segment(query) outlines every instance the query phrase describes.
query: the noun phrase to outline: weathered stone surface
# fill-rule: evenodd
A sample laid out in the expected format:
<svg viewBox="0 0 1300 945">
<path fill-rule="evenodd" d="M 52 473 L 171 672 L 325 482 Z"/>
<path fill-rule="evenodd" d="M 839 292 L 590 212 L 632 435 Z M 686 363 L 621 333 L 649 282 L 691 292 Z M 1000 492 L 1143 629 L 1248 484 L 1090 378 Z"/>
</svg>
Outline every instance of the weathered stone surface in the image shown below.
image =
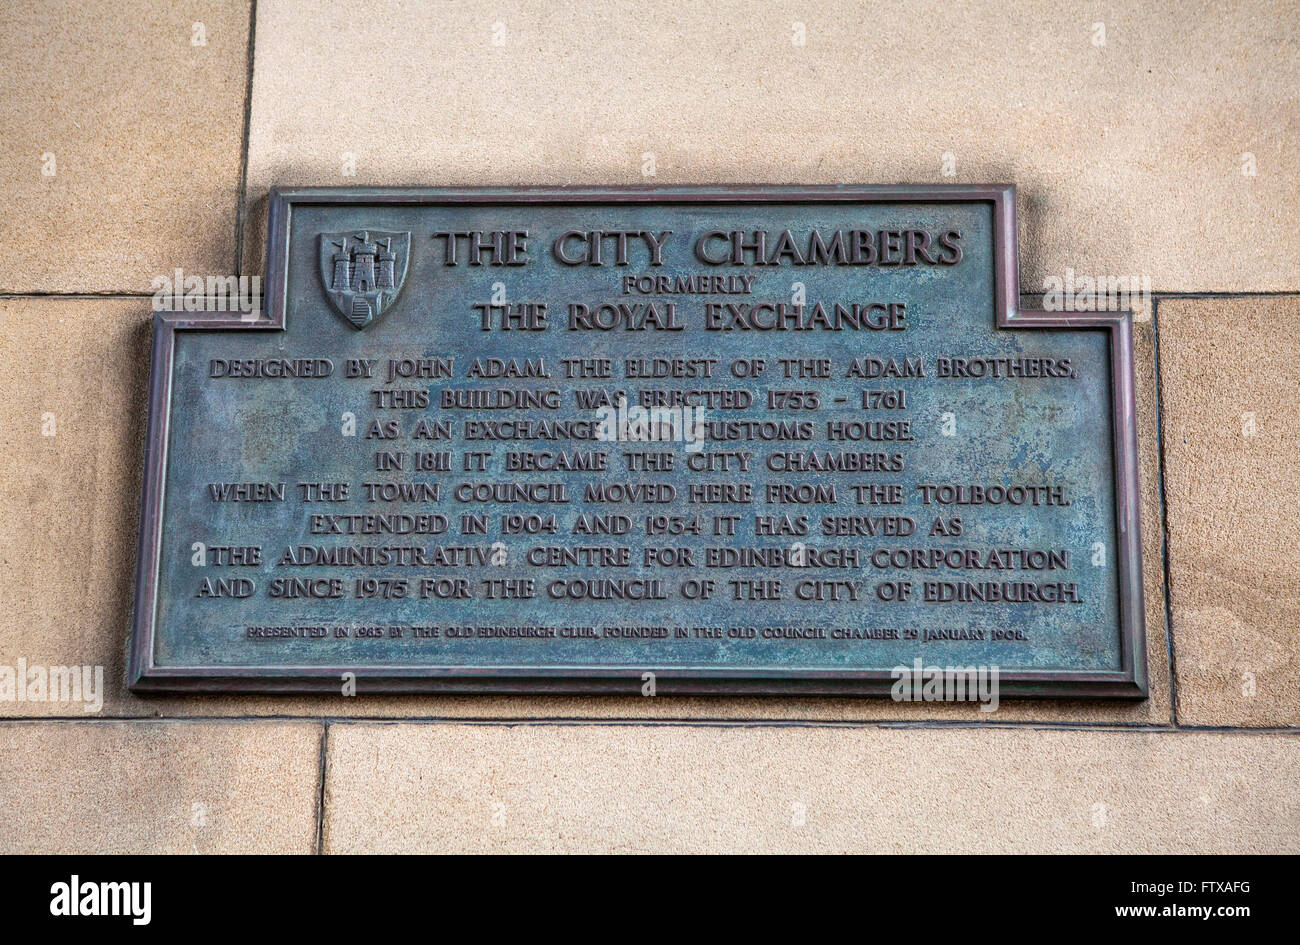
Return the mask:
<svg viewBox="0 0 1300 945">
<path fill-rule="evenodd" d="M 1174 300 L 1159 302 L 1160 362 L 1169 535 L 1170 590 L 1179 723 L 1199 725 L 1300 726 L 1300 595 L 1296 591 L 1300 565 L 1300 457 L 1296 454 L 1300 439 L 1300 297 Z"/>
<path fill-rule="evenodd" d="M 1020 188 L 1023 291 L 1042 291 L 1045 277 L 1147 275 L 1157 291 L 1300 289 L 1300 248 L 1292 229 L 1300 208 L 1300 151 L 1291 145 L 1300 131 L 1293 91 L 1300 86 L 1300 20 L 1272 0 L 1218 7 L 1105 9 L 1076 0 L 1008 6 L 994 1 L 868 6 L 817 0 L 793 7 L 729 0 L 703 5 L 574 3 L 495 11 L 471 3 L 405 6 L 358 18 L 345 0 L 321 4 L 307 16 L 298 2 L 259 2 L 249 153 L 249 197 L 258 210 L 272 184 L 322 185 L 645 184 L 717 183 L 1016 182 Z M 261 268 L 263 215 L 249 214 L 246 263 Z"/>
<path fill-rule="evenodd" d="M 93 666 L 103 667 L 106 714 L 122 709 L 142 466 L 151 310 L 147 300 L 7 299 L 0 301 L 0 399 L 0 561 L 5 580 L 0 581 L 0 665 Z M 85 707 L 66 703 L 0 701 L 0 715 L 82 715 Z"/>
<path fill-rule="evenodd" d="M 168 723 L 139 721 L 131 722 L 0 722 L 0 817 L 0 851 L 7 853 L 311 853 L 316 843 L 321 726 L 313 723 Z"/>
<path fill-rule="evenodd" d="M 1300 851 L 1300 802 L 1291 786 L 1300 774 L 1300 738 L 1278 735 L 939 729 L 677 726 L 394 724 L 331 725 L 327 753 L 324 838 L 326 852 L 615 852 L 999 852 L 1248 853 Z"/>
<path fill-rule="evenodd" d="M 7 3 L 0 7 L 0 59 L 6 64 L 0 90 L 0 207 L 5 221 L 5 266 L 0 269 L 0 292 L 149 292 L 151 279 L 180 267 L 190 274 L 233 274 L 248 71 L 249 2 L 240 0 L 216 3 L 127 0 L 111 3 L 60 1 L 35 4 Z"/>
</svg>

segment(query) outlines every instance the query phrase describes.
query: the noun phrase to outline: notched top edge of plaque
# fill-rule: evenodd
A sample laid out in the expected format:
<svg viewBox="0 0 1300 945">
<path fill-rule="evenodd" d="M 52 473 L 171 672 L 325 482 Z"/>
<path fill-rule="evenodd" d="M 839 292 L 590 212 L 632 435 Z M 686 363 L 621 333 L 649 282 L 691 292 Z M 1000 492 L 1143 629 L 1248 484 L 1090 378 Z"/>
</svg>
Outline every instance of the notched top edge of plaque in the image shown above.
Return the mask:
<svg viewBox="0 0 1300 945">
<path fill-rule="evenodd" d="M 1007 329 L 1107 329 L 1109 336 L 1117 540 L 1121 667 L 1119 671 L 1004 672 L 999 682 L 1005 698 L 1084 698 L 1142 700 L 1150 697 L 1144 622 L 1132 312 L 1124 311 L 1077 313 L 1020 308 L 1016 184 L 777 185 L 448 187 L 270 187 L 262 317 L 249 320 L 161 310 L 154 320 L 142 504 L 127 684 L 133 693 L 246 691 L 268 693 L 337 692 L 340 673 L 355 673 L 359 691 L 405 693 L 640 694 L 642 667 L 541 667 L 515 671 L 489 667 L 160 667 L 153 662 L 155 597 L 157 590 L 172 359 L 175 331 L 277 331 L 285 328 L 289 239 L 294 204 L 390 203 L 411 205 L 605 203 L 992 203 L 993 209 L 995 325 Z M 655 671 L 659 694 L 730 695 L 887 696 L 893 677 L 882 671 L 780 671 L 669 668 Z"/>
</svg>

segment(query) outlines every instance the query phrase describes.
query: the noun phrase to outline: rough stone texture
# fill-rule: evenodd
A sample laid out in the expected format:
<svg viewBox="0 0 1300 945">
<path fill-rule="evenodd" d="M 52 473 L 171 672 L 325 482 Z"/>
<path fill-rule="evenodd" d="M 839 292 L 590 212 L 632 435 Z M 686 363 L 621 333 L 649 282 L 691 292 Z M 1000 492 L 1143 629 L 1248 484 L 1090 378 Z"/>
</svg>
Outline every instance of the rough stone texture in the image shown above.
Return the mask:
<svg viewBox="0 0 1300 945">
<path fill-rule="evenodd" d="M 122 0 L 114 3 L 59 1 L 0 4 L 0 164 L 0 210 L 5 220 L 5 264 L 0 270 L 0 292 L 149 292 L 151 279 L 181 266 L 191 274 L 233 273 L 247 82 L 249 0 L 183 0 Z M 45 176 L 46 154 L 54 154 L 54 176 Z M 192 45 L 201 22 L 206 45 Z"/>
<path fill-rule="evenodd" d="M 0 722 L 0 729 L 0 853 L 311 853 L 316 843 L 321 727 L 312 723 L 166 723 Z"/>
<path fill-rule="evenodd" d="M 45 666 L 103 665 L 107 715 L 122 705 L 140 495 L 150 337 L 150 303 L 143 299 L 45 299 L 0 299 L 0 445 L 0 614 L 0 665 L 15 667 L 19 659 Z M 83 708 L 55 702 L 0 702 L 0 715 L 80 715 Z"/>
<path fill-rule="evenodd" d="M 103 665 L 106 716 L 308 715 L 315 716 L 693 719 L 991 719 L 973 705 L 897 704 L 884 700 L 816 699 L 501 697 L 259 697 L 253 696 L 135 697 L 125 691 L 125 663 L 133 589 L 145 425 L 151 312 L 148 299 L 0 299 L 0 362 L 13 367 L 0 377 L 0 564 L 9 578 L 0 583 L 0 610 L 11 618 L 0 624 L 0 665 Z M 994 719 L 1158 723 L 1169 722 L 1170 704 L 1161 565 L 1151 324 L 1138 324 L 1136 349 L 1142 462 L 1145 585 L 1152 698 L 1144 703 L 1004 702 Z M 0 702 L 0 716 L 63 716 L 83 711 L 64 702 Z M 55 436 L 41 435 L 44 415 L 53 413 Z"/>
<path fill-rule="evenodd" d="M 1269 298 L 1172 300 L 1158 304 L 1172 615 L 1179 723 L 1198 725 L 1300 726 L 1300 544 L 1300 412 L 1300 297 Z"/>
<path fill-rule="evenodd" d="M 1122 7 L 1072 0 L 874 5 L 812 0 L 794 6 L 727 0 L 708 4 L 584 2 L 483 7 L 473 2 L 384 6 L 359 18 L 348 0 L 305 8 L 293 0 L 260 0 L 258 14 L 249 153 L 249 198 L 260 211 L 269 185 L 423 185 L 772 182 L 1017 182 L 1021 195 L 1022 289 L 1041 292 L 1045 276 L 1148 274 L 1156 291 L 1300 289 L 1300 243 L 1293 236 L 1300 205 L 1297 90 L 1300 86 L 1300 17 L 1276 0 L 1219 5 Z M 261 270 L 263 213 L 248 216 L 245 263 Z M 654 155 L 655 177 L 642 176 L 647 155 Z M 806 45 L 794 45 L 796 23 L 804 25 Z M 945 153 L 955 160 L 952 177 L 944 174 Z M 1255 176 L 1246 176 L 1247 154 L 1254 156 Z"/>
<path fill-rule="evenodd" d="M 1295 736 L 1007 730 L 785 727 L 767 728 L 490 725 L 331 725 L 326 773 L 324 843 L 326 852 L 720 852 L 725 851 L 931 853 L 1037 852 L 1210 853 L 1297 852 L 1300 848 L 1300 801 L 1292 787 L 1300 773 L 1300 741 Z"/>
</svg>

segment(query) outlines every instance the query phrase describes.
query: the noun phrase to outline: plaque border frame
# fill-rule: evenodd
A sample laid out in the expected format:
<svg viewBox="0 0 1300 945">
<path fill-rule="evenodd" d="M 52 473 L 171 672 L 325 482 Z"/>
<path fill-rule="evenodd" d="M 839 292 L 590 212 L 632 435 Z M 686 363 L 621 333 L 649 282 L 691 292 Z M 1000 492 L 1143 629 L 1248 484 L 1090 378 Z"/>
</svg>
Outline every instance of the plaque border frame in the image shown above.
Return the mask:
<svg viewBox="0 0 1300 945">
<path fill-rule="evenodd" d="M 296 204 L 459 204 L 856 203 L 991 203 L 993 210 L 995 327 L 1001 329 L 1103 329 L 1109 332 L 1121 666 L 1119 671 L 1010 671 L 999 674 L 1000 698 L 1146 699 L 1149 694 L 1145 634 L 1132 313 L 1128 312 L 1056 312 L 1019 308 L 1019 260 L 1015 184 L 929 184 L 917 185 L 471 187 L 467 188 L 311 187 L 270 189 L 263 310 L 256 319 L 162 310 L 154 318 L 142 500 L 127 680 L 131 692 L 250 692 L 269 693 L 337 692 L 344 673 L 355 673 L 357 693 L 505 693 L 641 695 L 644 673 L 652 672 L 660 695 L 787 695 L 888 696 L 893 679 L 889 671 L 635 666 L 546 667 L 363 665 L 158 666 L 153 660 L 173 359 L 177 331 L 282 331 L 285 326 L 289 238 Z"/>
</svg>

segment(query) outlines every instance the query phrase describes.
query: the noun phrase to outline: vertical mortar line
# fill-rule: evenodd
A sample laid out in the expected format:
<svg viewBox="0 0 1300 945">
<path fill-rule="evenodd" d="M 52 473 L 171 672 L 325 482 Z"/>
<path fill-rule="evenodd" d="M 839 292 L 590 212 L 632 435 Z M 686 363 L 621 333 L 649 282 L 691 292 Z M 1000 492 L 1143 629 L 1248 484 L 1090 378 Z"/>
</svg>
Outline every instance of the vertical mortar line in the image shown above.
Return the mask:
<svg viewBox="0 0 1300 945">
<path fill-rule="evenodd" d="M 246 55 L 247 63 L 246 88 L 245 92 L 240 171 L 238 186 L 236 214 L 235 255 L 233 273 L 238 276 L 243 276 L 244 231 L 246 218 L 246 201 L 252 97 L 257 1 L 250 0 L 248 38 Z"/>
<path fill-rule="evenodd" d="M 1165 446 L 1163 416 L 1163 390 L 1160 377 L 1160 348 L 1158 320 L 1159 296 L 1152 296 L 1153 353 L 1156 402 L 1157 449 L 1158 461 L 1157 471 L 1161 534 L 1161 549 L 1166 639 L 1169 667 L 1171 709 L 1170 724 L 1178 727 L 1176 665 L 1172 624 L 1172 612 L 1169 543 L 1168 507 L 1166 492 Z"/>
<path fill-rule="evenodd" d="M 325 813 L 325 783 L 327 763 L 329 721 L 323 721 L 320 741 L 318 775 L 318 785 L 316 819 L 316 833 L 314 854 L 323 855 L 323 833 Z"/>
</svg>

